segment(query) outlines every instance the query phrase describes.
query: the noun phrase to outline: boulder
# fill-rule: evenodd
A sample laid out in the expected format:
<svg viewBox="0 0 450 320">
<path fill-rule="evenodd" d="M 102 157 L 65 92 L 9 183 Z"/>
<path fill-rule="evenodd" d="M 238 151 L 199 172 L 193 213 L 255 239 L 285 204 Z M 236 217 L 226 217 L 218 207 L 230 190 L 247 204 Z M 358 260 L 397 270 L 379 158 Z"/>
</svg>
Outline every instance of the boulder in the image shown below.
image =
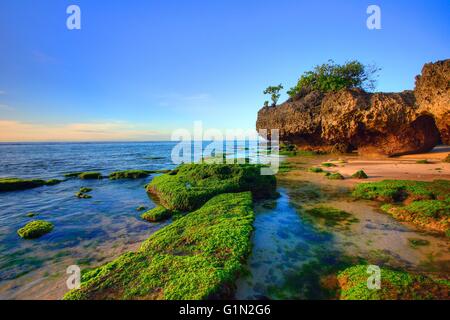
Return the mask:
<svg viewBox="0 0 450 320">
<path fill-rule="evenodd" d="M 293 144 L 304 150 L 349 152 L 355 150 L 366 155 L 372 154 L 390 156 L 426 152 L 434 148 L 441 141 L 449 144 L 449 100 L 449 91 L 450 59 L 432 64 L 425 65 L 421 76 L 417 77 L 415 91 L 406 91 L 398 93 L 368 93 L 360 89 L 345 89 L 335 92 L 324 93 L 308 90 L 276 107 L 264 107 L 258 112 L 257 129 L 280 129 L 280 140 Z"/>
</svg>

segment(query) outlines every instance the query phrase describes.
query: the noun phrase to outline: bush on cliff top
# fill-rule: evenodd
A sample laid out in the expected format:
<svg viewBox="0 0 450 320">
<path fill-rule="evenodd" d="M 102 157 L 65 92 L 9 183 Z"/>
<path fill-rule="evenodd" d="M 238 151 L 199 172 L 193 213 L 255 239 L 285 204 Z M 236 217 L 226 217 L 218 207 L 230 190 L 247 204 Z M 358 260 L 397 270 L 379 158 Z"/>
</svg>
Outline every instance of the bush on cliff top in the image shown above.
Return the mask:
<svg viewBox="0 0 450 320">
<path fill-rule="evenodd" d="M 356 60 L 347 62 L 343 65 L 336 64 L 333 60 L 329 60 L 328 63 L 316 66 L 313 71 L 308 71 L 303 74 L 298 81 L 297 85 L 288 91 L 289 96 L 293 98 L 301 93 L 302 89 L 307 88 L 311 90 L 317 90 L 323 92 L 336 91 L 345 88 L 359 88 L 371 91 L 375 90 L 376 79 L 375 81 L 376 74 L 380 69 L 372 65 L 364 65 Z"/>
<path fill-rule="evenodd" d="M 250 239 L 254 217 L 252 198 L 250 192 L 235 194 L 221 194 L 208 201 L 202 208 L 183 217 L 155 233 L 143 244 L 138 252 L 125 254 L 103 266 L 83 273 L 80 290 L 71 290 L 63 299 L 95 300 L 100 299 L 156 299 L 183 300 L 216 298 L 229 291 L 237 276 L 243 269 L 243 264 L 251 249 Z"/>
<path fill-rule="evenodd" d="M 215 195 L 223 193 L 252 191 L 254 198 L 261 198 L 274 196 L 276 192 L 276 180 L 274 176 L 263 176 L 260 172 L 261 166 L 249 164 L 186 164 L 178 167 L 174 173 L 162 175 L 154 178 L 152 182 L 148 185 L 147 190 L 158 197 L 162 205 L 170 210 L 189 211 L 198 208 Z"/>
</svg>

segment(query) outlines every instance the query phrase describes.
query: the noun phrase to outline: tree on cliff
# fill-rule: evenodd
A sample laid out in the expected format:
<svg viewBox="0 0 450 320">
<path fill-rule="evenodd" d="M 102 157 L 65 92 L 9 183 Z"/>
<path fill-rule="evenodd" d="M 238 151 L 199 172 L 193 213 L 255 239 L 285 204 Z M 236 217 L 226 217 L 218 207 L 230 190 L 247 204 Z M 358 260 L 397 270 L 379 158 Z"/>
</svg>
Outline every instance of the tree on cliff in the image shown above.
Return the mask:
<svg viewBox="0 0 450 320">
<path fill-rule="evenodd" d="M 376 84 L 377 72 L 381 70 L 374 65 L 364 65 L 358 61 L 355 60 L 347 62 L 343 65 L 336 64 L 333 60 L 329 60 L 328 63 L 316 66 L 313 71 L 306 71 L 300 78 L 296 86 L 292 88 L 287 92 L 290 97 L 294 97 L 304 89 L 316 90 L 324 92 L 335 91 L 345 88 L 360 88 L 367 91 L 374 91 Z"/>
<path fill-rule="evenodd" d="M 281 95 L 278 93 L 284 88 L 281 83 L 280 85 L 276 86 L 270 86 L 263 92 L 265 95 L 267 94 L 271 95 L 271 99 L 273 103 L 274 107 L 276 105 Z"/>
</svg>

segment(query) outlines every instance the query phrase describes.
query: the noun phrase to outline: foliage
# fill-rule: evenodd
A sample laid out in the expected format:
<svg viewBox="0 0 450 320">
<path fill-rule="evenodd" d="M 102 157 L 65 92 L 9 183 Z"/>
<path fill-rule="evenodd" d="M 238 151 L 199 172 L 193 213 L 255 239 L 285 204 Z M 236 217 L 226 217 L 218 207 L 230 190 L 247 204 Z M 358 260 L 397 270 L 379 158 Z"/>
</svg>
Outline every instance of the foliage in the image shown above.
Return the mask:
<svg viewBox="0 0 450 320">
<path fill-rule="evenodd" d="M 336 64 L 333 60 L 329 60 L 328 63 L 316 66 L 313 71 L 308 71 L 303 74 L 298 81 L 297 85 L 289 90 L 288 93 L 290 97 L 294 97 L 301 92 L 302 88 L 307 88 L 311 90 L 317 90 L 322 92 L 337 91 L 344 88 L 359 88 L 371 91 L 375 89 L 376 82 L 375 78 L 377 73 L 380 69 L 373 65 L 365 65 L 355 60 L 347 62 L 343 65 Z"/>
<path fill-rule="evenodd" d="M 408 221 L 428 229 L 444 232 L 448 232 L 450 225 L 450 181 L 446 180 L 436 180 L 432 182 L 395 180 L 387 180 L 379 182 L 358 184 L 352 194 L 357 198 L 380 201 L 386 203 L 382 206 L 382 210 L 403 221 Z M 391 205 L 390 203 L 398 203 L 398 205 Z"/>
<path fill-rule="evenodd" d="M 327 178 L 331 180 L 343 180 L 345 179 L 343 175 L 339 173 L 332 173 L 328 175 L 327 174 Z"/>
<path fill-rule="evenodd" d="M 277 103 L 281 95 L 279 93 L 283 88 L 282 84 L 277 85 L 279 86 L 270 86 L 263 92 L 265 95 L 269 94 L 273 103 L 273 105 L 274 107 Z"/>
</svg>

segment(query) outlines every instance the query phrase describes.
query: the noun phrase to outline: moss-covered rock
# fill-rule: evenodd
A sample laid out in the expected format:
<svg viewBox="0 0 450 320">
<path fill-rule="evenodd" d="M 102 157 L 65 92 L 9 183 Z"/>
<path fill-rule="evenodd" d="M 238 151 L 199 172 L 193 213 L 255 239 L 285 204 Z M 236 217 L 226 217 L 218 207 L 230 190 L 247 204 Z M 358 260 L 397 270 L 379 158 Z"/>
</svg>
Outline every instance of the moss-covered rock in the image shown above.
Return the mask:
<svg viewBox="0 0 450 320">
<path fill-rule="evenodd" d="M 353 173 L 352 178 L 359 179 L 368 179 L 368 175 L 362 170 L 357 171 L 354 175 Z"/>
<path fill-rule="evenodd" d="M 325 162 L 321 164 L 322 166 L 327 167 L 336 167 L 336 165 L 332 163 L 328 162 Z"/>
<path fill-rule="evenodd" d="M 48 180 L 49 181 L 38 179 L 30 179 L 8 178 L 0 178 L 0 192 L 4 192 L 13 191 L 23 190 L 35 188 L 47 185 L 54 185 L 60 183 L 61 181 L 56 179 Z"/>
<path fill-rule="evenodd" d="M 170 170 L 127 170 L 123 171 L 120 171 L 114 172 L 109 175 L 109 179 L 113 180 L 128 179 L 140 179 L 145 178 L 152 174 L 159 173 L 168 173 L 172 171 Z"/>
<path fill-rule="evenodd" d="M 328 175 L 327 174 L 327 178 L 331 180 L 343 180 L 345 179 L 343 175 L 339 173 L 332 173 Z"/>
<path fill-rule="evenodd" d="M 83 180 L 96 180 L 101 179 L 103 178 L 101 174 L 102 173 L 96 172 L 83 172 L 78 175 L 78 179 L 79 178 Z"/>
<path fill-rule="evenodd" d="M 449 294 L 450 286 L 448 282 L 442 281 L 437 281 L 425 276 L 412 274 L 402 271 L 398 271 L 385 268 L 381 268 L 381 286 L 379 290 L 369 289 L 367 283 L 370 276 L 367 265 L 358 265 L 346 269 L 339 273 L 337 277 L 340 289 L 340 299 L 345 300 L 416 300 L 439 299 L 449 299 Z"/>
<path fill-rule="evenodd" d="M 357 185 L 352 194 L 357 198 L 375 200 L 385 203 L 381 208 L 386 212 L 392 215 L 399 220 L 412 222 L 422 227 L 432 230 L 444 232 L 448 232 L 450 225 L 450 181 L 446 180 L 437 180 L 432 182 L 393 180 L 380 181 L 382 182 L 365 183 Z M 393 203 L 398 203 L 395 205 L 390 205 Z"/>
<path fill-rule="evenodd" d="M 304 212 L 315 219 L 320 219 L 324 221 L 326 226 L 335 226 L 341 224 L 341 223 L 348 224 L 359 221 L 353 215 L 343 210 L 331 207 L 325 206 L 319 206 L 305 210 Z"/>
<path fill-rule="evenodd" d="M 109 175 L 109 179 L 113 180 L 126 179 L 139 179 L 148 177 L 152 172 L 151 171 L 141 170 L 128 170 L 124 171 L 120 171 L 114 172 Z"/>
<path fill-rule="evenodd" d="M 135 209 L 138 211 L 145 211 L 146 210 L 146 206 L 142 205 L 139 206 Z"/>
<path fill-rule="evenodd" d="M 241 164 L 186 164 L 178 167 L 176 174 L 166 174 L 154 178 L 147 188 L 148 192 L 156 195 L 163 206 L 171 210 L 188 211 L 198 208 L 214 196 L 222 193 L 251 191 L 254 198 L 276 197 L 276 180 L 274 176 L 265 176 L 260 174 L 261 165 Z"/>
<path fill-rule="evenodd" d="M 162 206 L 158 206 L 142 214 L 141 218 L 150 222 L 159 222 L 168 219 L 172 216 L 172 211 L 171 211 L 167 209 Z"/>
<path fill-rule="evenodd" d="M 74 195 L 78 198 L 81 199 L 88 199 L 92 198 L 92 196 L 88 194 L 82 192 L 78 192 Z"/>
<path fill-rule="evenodd" d="M 26 239 L 32 239 L 40 237 L 52 231 L 54 227 L 52 223 L 40 220 L 36 220 L 31 222 L 27 224 L 22 228 L 17 231 L 18 235 L 23 238 Z"/>
<path fill-rule="evenodd" d="M 79 191 L 81 193 L 88 193 L 92 191 L 94 189 L 87 187 L 81 187 Z"/>
<path fill-rule="evenodd" d="M 238 274 L 243 271 L 245 260 L 251 249 L 251 236 L 254 217 L 252 198 L 249 192 L 244 193 L 222 194 L 211 199 L 198 210 L 183 217 L 155 233 L 143 244 L 138 252 L 125 254 L 113 261 L 101 267 L 83 273 L 81 288 L 67 293 L 63 299 L 84 299 L 88 300 L 109 299 L 157 299 L 182 300 L 215 298 L 224 296 L 228 297 Z"/>
</svg>

